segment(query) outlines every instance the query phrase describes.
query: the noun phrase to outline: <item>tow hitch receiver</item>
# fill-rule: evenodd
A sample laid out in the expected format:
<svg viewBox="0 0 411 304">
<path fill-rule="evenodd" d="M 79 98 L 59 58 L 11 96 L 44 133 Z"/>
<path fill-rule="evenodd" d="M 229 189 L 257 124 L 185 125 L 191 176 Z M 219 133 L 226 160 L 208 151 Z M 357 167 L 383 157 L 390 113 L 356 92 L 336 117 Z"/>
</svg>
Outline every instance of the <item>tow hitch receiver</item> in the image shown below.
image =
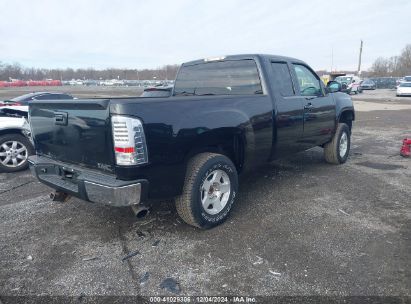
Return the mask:
<svg viewBox="0 0 411 304">
<path fill-rule="evenodd" d="M 52 201 L 64 202 L 68 201 L 71 196 L 68 194 L 67 193 L 56 190 L 55 192 L 50 193 L 50 199 L 52 199 Z"/>
<path fill-rule="evenodd" d="M 400 155 L 404 157 L 410 157 L 411 155 L 411 138 L 406 138 L 403 140 L 403 144 L 401 148 Z"/>
</svg>

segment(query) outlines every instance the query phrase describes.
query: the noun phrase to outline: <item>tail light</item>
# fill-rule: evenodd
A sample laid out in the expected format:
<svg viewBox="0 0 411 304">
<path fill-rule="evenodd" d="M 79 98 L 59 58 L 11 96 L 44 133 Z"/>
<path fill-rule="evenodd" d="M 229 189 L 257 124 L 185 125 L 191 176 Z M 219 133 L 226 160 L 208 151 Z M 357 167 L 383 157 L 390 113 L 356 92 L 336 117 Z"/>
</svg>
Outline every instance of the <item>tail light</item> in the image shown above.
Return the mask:
<svg viewBox="0 0 411 304">
<path fill-rule="evenodd" d="M 10 103 L 4 103 L 0 104 L 0 108 L 2 106 L 21 106 L 21 103 L 17 102 L 14 102 Z"/>
<path fill-rule="evenodd" d="M 140 165 L 148 162 L 148 158 L 147 149 L 144 131 L 142 123 L 139 119 L 123 116 L 118 116 L 116 115 L 111 117 L 113 139 L 114 143 L 114 148 L 116 163 L 118 165 Z"/>
</svg>

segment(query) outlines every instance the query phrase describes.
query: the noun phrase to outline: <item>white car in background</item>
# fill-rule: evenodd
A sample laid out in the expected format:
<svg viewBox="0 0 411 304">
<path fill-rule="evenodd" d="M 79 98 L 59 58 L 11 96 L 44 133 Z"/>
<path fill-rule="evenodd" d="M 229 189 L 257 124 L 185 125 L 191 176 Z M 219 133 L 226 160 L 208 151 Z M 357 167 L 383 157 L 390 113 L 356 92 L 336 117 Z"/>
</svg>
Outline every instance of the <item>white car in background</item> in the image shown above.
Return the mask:
<svg viewBox="0 0 411 304">
<path fill-rule="evenodd" d="M 0 172 L 14 172 L 26 169 L 28 165 L 27 157 L 34 154 L 34 149 L 33 144 L 30 138 L 30 128 L 27 117 L 28 115 L 28 106 L 19 106 L 7 107 L 0 107 Z"/>
<path fill-rule="evenodd" d="M 411 96 L 411 82 L 401 82 L 397 88 L 396 96 Z"/>
</svg>

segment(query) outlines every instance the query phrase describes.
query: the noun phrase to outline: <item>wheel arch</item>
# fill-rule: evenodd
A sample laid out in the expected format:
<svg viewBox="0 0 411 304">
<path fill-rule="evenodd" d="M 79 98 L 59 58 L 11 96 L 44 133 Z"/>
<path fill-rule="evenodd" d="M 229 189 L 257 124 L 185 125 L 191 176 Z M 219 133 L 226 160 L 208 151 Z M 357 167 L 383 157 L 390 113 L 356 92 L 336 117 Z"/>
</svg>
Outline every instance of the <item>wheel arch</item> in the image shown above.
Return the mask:
<svg viewBox="0 0 411 304">
<path fill-rule="evenodd" d="M 222 154 L 230 159 L 236 167 L 238 173 L 242 172 L 244 167 L 246 155 L 246 143 L 252 139 L 248 138 L 247 137 L 245 130 L 240 128 L 219 128 L 207 131 L 198 136 L 185 158 L 185 164 L 187 165 L 188 161 L 197 154 L 206 152 Z M 252 135 L 247 136 L 252 137 Z"/>
<path fill-rule="evenodd" d="M 18 134 L 26 136 L 24 133 L 24 129 L 15 128 L 12 128 L 8 129 L 1 129 L 0 132 L 0 136 L 11 134 Z"/>
<path fill-rule="evenodd" d="M 350 132 L 352 128 L 352 123 L 355 119 L 355 113 L 353 109 L 349 108 L 345 108 L 340 111 L 337 121 L 339 123 L 345 123 L 349 126 Z"/>
</svg>

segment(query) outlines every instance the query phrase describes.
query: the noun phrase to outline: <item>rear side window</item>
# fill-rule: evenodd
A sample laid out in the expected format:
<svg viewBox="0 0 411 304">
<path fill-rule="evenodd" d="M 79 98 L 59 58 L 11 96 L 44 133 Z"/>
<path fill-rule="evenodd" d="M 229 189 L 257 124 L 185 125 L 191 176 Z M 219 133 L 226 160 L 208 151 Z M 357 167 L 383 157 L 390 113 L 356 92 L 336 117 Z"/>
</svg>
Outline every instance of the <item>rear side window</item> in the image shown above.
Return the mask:
<svg viewBox="0 0 411 304">
<path fill-rule="evenodd" d="M 69 99 L 73 99 L 73 97 L 69 95 L 65 94 L 44 94 L 46 95 L 42 95 L 34 98 L 37 100 L 52 100 Z"/>
<path fill-rule="evenodd" d="M 57 98 L 55 99 L 63 99 L 61 100 L 73 99 L 73 96 L 66 94 L 55 94 L 58 96 L 56 96 Z"/>
<path fill-rule="evenodd" d="M 254 60 L 226 60 L 228 61 L 206 62 L 189 66 L 183 66 L 180 70 L 175 83 L 174 95 L 247 95 L 262 94 L 262 88 L 256 64 Z"/>
<path fill-rule="evenodd" d="M 272 62 L 271 64 L 273 69 L 273 73 L 274 75 L 273 80 L 275 88 L 279 91 L 282 96 L 291 96 L 295 95 L 295 94 L 292 81 L 290 72 L 287 63 L 281 62 Z"/>
<path fill-rule="evenodd" d="M 42 95 L 34 97 L 35 100 L 48 100 L 55 99 L 52 94 L 44 94 L 46 95 Z"/>
</svg>

